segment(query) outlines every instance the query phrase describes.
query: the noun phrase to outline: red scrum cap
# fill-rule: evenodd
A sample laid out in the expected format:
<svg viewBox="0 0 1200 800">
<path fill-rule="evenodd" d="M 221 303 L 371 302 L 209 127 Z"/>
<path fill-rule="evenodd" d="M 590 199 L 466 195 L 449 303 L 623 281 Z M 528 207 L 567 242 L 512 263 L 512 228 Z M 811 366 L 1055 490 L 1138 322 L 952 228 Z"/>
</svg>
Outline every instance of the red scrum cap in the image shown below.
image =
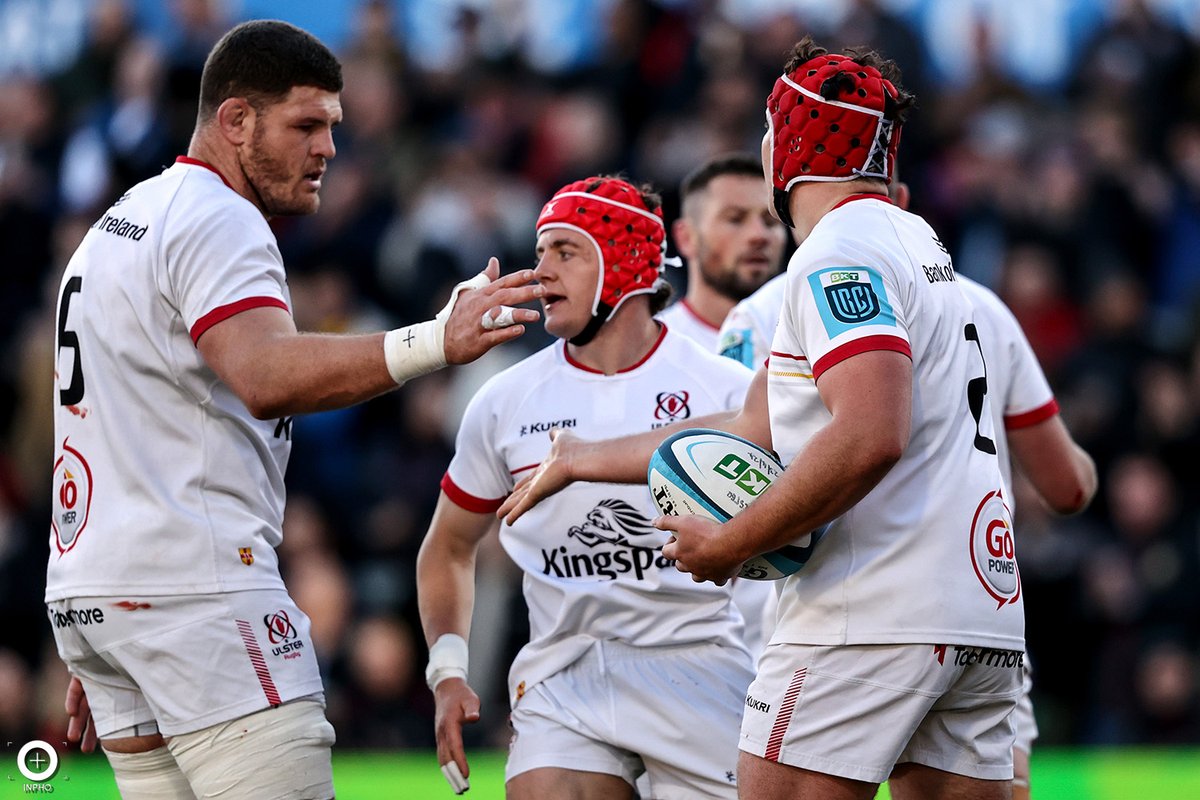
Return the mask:
<svg viewBox="0 0 1200 800">
<path fill-rule="evenodd" d="M 774 204 L 781 219 L 791 227 L 788 192 L 796 183 L 804 181 L 847 181 L 862 177 L 891 181 L 900 135 L 897 88 L 874 67 L 864 65 L 845 55 L 826 54 L 813 57 L 777 80 L 767 102 L 766 116 L 771 147 L 771 177 L 774 189 Z"/>
<path fill-rule="evenodd" d="M 585 236 L 595 248 L 600 266 L 592 309 L 592 319 L 584 330 L 570 341 L 575 344 L 585 344 L 630 296 L 657 292 L 664 265 L 665 231 L 661 209 L 648 209 L 640 191 L 626 181 L 616 178 L 593 177 L 565 185 L 546 203 L 537 220 L 537 235 L 548 229 L 570 229 Z"/>
</svg>

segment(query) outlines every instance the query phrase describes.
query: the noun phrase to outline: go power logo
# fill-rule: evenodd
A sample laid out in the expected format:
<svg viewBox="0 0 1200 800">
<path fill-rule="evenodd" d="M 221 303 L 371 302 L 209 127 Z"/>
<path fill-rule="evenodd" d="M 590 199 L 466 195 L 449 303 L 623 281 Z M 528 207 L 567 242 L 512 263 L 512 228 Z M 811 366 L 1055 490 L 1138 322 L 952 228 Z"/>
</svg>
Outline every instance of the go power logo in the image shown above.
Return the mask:
<svg viewBox="0 0 1200 800">
<path fill-rule="evenodd" d="M 33 740 L 23 744 L 15 755 L 17 774 L 9 773 L 6 779 L 13 784 L 20 783 L 22 794 L 47 794 L 55 792 L 55 786 L 51 782 L 57 774 L 59 766 L 59 756 L 54 746 L 42 740 Z M 8 742 L 10 749 L 16 743 Z"/>
</svg>

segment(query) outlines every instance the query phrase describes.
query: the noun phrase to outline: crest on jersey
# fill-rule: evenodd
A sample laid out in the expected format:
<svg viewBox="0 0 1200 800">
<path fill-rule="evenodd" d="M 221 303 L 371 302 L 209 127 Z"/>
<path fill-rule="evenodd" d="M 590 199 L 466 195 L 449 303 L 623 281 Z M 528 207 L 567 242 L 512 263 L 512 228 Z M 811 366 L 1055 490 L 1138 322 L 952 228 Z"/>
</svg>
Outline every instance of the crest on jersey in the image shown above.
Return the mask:
<svg viewBox="0 0 1200 800">
<path fill-rule="evenodd" d="M 859 266 L 831 268 L 818 271 L 809 276 L 809 281 L 816 305 L 829 337 L 833 339 L 840 334 L 863 324 L 895 326 L 895 318 L 881 275 L 871 268 Z"/>
<path fill-rule="evenodd" d="M 251 547 L 240 547 L 238 550 L 241 561 L 247 566 L 254 564 L 254 557 Z"/>
</svg>

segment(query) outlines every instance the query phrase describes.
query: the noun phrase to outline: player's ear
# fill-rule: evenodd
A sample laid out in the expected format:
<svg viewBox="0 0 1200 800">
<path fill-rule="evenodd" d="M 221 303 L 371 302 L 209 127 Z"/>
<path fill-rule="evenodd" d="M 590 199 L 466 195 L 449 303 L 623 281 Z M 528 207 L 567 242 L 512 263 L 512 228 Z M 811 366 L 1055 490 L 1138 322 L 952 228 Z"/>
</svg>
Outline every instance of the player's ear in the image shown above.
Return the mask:
<svg viewBox="0 0 1200 800">
<path fill-rule="evenodd" d="M 903 182 L 897 181 L 892 189 L 892 193 L 896 204 L 901 210 L 907 210 L 911 200 L 911 193 L 907 184 Z"/>
<path fill-rule="evenodd" d="M 673 221 L 671 232 L 676 250 L 686 259 L 690 261 L 694 258 L 695 250 L 695 230 L 690 221 L 685 215 Z"/>
<path fill-rule="evenodd" d="M 217 126 L 223 136 L 232 144 L 239 146 L 249 140 L 255 116 L 254 109 L 245 98 L 231 97 L 223 101 L 218 108 L 215 117 Z"/>
</svg>

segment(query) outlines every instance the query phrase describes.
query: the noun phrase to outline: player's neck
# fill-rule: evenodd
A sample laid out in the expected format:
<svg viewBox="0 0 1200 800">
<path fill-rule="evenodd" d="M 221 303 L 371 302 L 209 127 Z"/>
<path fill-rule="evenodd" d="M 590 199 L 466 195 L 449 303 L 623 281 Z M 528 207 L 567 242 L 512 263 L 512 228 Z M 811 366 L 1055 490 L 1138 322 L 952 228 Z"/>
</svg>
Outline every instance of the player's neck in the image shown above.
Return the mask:
<svg viewBox="0 0 1200 800">
<path fill-rule="evenodd" d="M 644 298 L 634 297 L 622 306 L 611 319 L 606 322 L 592 340 L 584 345 L 567 344 L 568 352 L 573 360 L 587 368 L 610 375 L 630 369 L 644 360 L 657 344 L 662 330 L 660 324 L 650 316 L 647 302 Z"/>
<path fill-rule="evenodd" d="M 235 151 L 228 148 L 216 147 L 204 135 L 198 134 L 193 136 L 188 148 L 187 157 L 203 162 L 219 173 L 229 187 L 263 211 L 260 199 L 239 165 Z"/>
<path fill-rule="evenodd" d="M 886 194 L 886 186 L 874 181 L 853 180 L 828 182 L 820 181 L 802 182 L 792 189 L 789 198 L 790 209 L 794 225 L 794 234 L 799 242 L 807 238 L 819 221 L 842 202 L 853 195 L 868 193 Z"/>
<path fill-rule="evenodd" d="M 700 276 L 696 276 L 694 280 L 690 279 L 688 291 L 682 301 L 691 312 L 709 326 L 718 329 L 735 304 L 735 300 L 720 293 L 715 289 L 704 282 Z"/>
</svg>

